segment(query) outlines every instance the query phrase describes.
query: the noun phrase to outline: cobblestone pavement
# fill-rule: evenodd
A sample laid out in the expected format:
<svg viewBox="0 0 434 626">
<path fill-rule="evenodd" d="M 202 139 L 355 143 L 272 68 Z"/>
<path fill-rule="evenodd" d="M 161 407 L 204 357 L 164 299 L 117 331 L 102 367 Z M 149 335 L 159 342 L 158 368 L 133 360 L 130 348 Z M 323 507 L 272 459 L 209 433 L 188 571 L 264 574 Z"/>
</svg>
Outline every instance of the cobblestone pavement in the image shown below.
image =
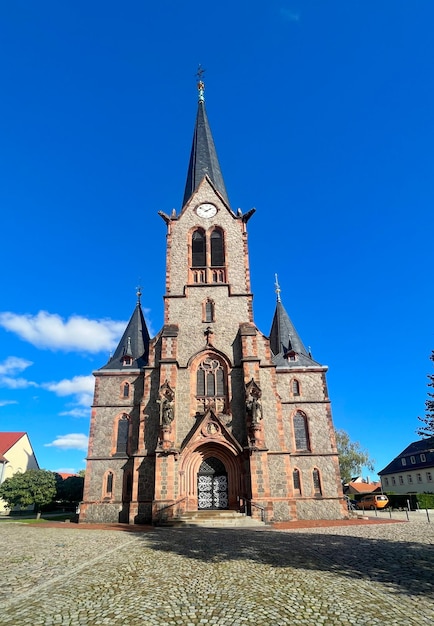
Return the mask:
<svg viewBox="0 0 434 626">
<path fill-rule="evenodd" d="M 334 625 L 432 625 L 434 620 L 434 524 L 420 519 L 401 523 L 283 530 L 253 529 L 158 529 L 140 533 L 83 529 L 74 525 L 57 528 L 43 528 L 12 522 L 0 522 L 0 544 L 3 556 L 0 567 L 0 625 L 20 626 L 146 625 L 271 625 L 304 624 L 309 626 Z"/>
</svg>

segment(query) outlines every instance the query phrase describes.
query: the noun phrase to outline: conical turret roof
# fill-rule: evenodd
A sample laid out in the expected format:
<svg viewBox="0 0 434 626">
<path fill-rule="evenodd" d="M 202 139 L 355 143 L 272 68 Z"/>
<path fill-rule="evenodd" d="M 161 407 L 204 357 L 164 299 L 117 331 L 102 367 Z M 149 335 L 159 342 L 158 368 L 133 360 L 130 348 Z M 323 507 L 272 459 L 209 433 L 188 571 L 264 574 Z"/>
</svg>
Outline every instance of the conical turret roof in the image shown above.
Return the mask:
<svg viewBox="0 0 434 626">
<path fill-rule="evenodd" d="M 269 338 L 271 348 L 273 355 L 273 361 L 277 367 L 318 366 L 320 364 L 312 359 L 309 351 L 307 351 L 289 316 L 286 311 L 279 298 L 278 298 Z"/>
<path fill-rule="evenodd" d="M 121 369 L 127 371 L 130 369 L 139 369 L 148 364 L 149 348 L 150 336 L 146 324 L 139 299 L 124 333 L 113 355 L 108 362 L 101 370 L 117 370 Z"/>
<path fill-rule="evenodd" d="M 192 145 L 183 202 L 184 206 L 207 174 L 215 187 L 229 205 L 228 198 L 212 135 L 205 107 L 204 94 L 204 83 L 199 80 L 198 85 L 199 96 L 197 113 Z"/>
</svg>

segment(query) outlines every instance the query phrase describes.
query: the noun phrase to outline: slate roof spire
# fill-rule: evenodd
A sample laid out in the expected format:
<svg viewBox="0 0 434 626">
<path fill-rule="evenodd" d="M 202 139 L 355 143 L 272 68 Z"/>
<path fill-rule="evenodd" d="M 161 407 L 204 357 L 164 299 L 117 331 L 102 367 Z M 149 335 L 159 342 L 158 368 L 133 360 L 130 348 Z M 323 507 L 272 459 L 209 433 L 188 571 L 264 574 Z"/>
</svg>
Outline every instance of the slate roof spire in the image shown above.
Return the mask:
<svg viewBox="0 0 434 626">
<path fill-rule="evenodd" d="M 137 301 L 135 309 L 120 341 L 113 355 L 108 362 L 101 370 L 122 370 L 139 369 L 148 364 L 149 348 L 150 338 L 145 319 L 142 311 L 140 299 L 141 295 L 141 291 L 138 287 L 137 296 Z"/>
<path fill-rule="evenodd" d="M 320 364 L 313 360 L 310 351 L 306 350 L 304 345 L 281 301 L 281 291 L 276 273 L 275 278 L 276 307 L 269 338 L 271 348 L 273 355 L 272 361 L 278 367 L 317 366 Z"/>
<path fill-rule="evenodd" d="M 198 107 L 191 151 L 183 202 L 184 206 L 205 176 L 209 177 L 216 188 L 229 205 L 229 202 L 214 143 L 206 112 L 204 95 L 205 85 L 202 79 L 203 70 L 199 65 L 197 86 L 198 92 Z"/>
</svg>

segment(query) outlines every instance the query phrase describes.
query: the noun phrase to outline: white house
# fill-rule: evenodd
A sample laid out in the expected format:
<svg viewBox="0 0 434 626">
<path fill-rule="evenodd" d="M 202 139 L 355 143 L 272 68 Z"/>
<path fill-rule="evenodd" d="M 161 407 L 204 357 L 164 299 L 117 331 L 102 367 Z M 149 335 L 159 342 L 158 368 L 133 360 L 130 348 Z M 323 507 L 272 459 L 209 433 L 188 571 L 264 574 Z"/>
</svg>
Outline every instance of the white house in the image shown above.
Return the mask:
<svg viewBox="0 0 434 626">
<path fill-rule="evenodd" d="M 0 432 L 0 484 L 13 475 L 18 472 L 24 472 L 30 469 L 40 469 L 28 436 L 26 432 Z M 9 512 L 3 500 L 0 499 L 0 514 Z"/>
<path fill-rule="evenodd" d="M 424 493 L 434 493 L 434 436 L 411 443 L 411 444 L 406 448 L 383 469 L 379 473 L 381 480 L 383 491 L 399 494 Z"/>
</svg>

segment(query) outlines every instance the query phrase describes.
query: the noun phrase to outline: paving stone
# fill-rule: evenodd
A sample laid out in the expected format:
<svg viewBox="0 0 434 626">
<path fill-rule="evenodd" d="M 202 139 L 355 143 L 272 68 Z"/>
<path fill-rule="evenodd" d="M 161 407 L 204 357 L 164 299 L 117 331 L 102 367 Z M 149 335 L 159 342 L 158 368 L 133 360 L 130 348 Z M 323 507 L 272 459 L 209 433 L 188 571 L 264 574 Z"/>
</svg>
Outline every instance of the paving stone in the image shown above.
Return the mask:
<svg viewBox="0 0 434 626">
<path fill-rule="evenodd" d="M 431 625 L 434 620 L 434 526 L 421 516 L 403 523 L 277 530 L 267 529 L 160 529 L 141 533 L 89 530 L 78 527 L 46 528 L 0 522 L 0 543 L 4 557 L 0 565 L 1 579 L 7 583 L 0 587 L 0 625 L 39 624 L 46 626 L 124 626 L 199 626 L 203 625 L 242 626 L 256 624 L 326 626 Z"/>
</svg>

